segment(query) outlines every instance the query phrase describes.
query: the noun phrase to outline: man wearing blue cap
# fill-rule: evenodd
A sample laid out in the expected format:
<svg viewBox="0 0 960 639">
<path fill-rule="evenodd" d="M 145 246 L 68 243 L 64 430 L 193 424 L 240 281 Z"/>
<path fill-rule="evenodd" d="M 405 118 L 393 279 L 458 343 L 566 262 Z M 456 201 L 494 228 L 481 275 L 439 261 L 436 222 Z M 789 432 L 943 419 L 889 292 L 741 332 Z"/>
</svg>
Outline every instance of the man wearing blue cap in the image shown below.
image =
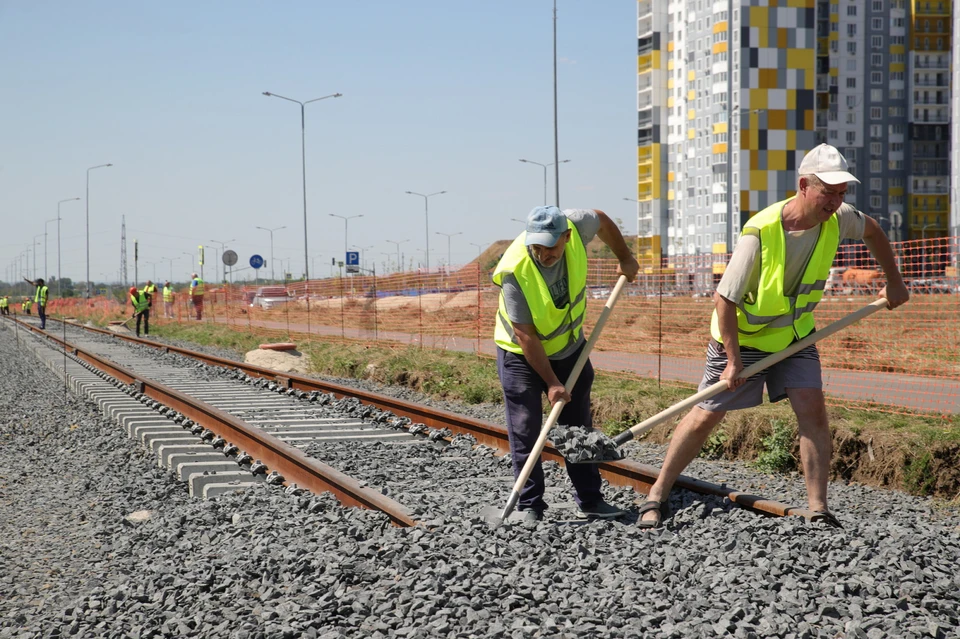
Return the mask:
<svg viewBox="0 0 960 639">
<path fill-rule="evenodd" d="M 586 343 L 583 332 L 586 301 L 587 255 L 585 247 L 596 235 L 611 249 L 619 261 L 617 272 L 633 282 L 639 268 L 618 227 L 603 211 L 592 209 L 572 209 L 564 211 L 552 206 L 539 206 L 528 215 L 526 230 L 508 248 L 495 269 L 492 279 L 501 289 L 495 332 L 499 378 L 503 387 L 508 431 L 515 477 L 519 475 L 538 437 L 543 419 L 541 394 L 546 393 L 551 404 L 565 400 L 558 423 L 592 429 L 590 393 L 594 376 L 591 364 L 587 361 L 571 393 L 567 395 L 564 385 Z M 597 466 L 592 464 L 568 464 L 566 468 L 573 485 L 578 517 L 587 518 L 615 518 L 625 513 L 606 503 L 601 494 L 601 480 Z M 517 509 L 520 517 L 526 520 L 539 520 L 547 506 L 543 498 L 545 490 L 544 474 L 539 461 L 521 491 Z"/>
</svg>

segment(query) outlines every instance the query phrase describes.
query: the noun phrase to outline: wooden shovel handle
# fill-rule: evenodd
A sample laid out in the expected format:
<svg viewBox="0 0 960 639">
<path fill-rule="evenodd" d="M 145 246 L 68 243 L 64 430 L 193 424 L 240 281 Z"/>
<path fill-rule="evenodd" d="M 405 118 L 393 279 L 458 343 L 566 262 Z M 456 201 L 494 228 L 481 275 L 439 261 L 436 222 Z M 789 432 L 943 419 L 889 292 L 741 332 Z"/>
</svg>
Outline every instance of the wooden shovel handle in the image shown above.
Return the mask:
<svg viewBox="0 0 960 639">
<path fill-rule="evenodd" d="M 737 378 L 746 379 L 787 358 L 806 347 L 839 331 L 853 323 L 870 315 L 888 305 L 886 298 L 881 298 L 868 305 L 806 336 L 781 351 L 769 355 L 741 371 Z M 614 442 L 621 444 L 631 440 L 693 406 L 720 393 L 727 389 L 727 381 L 721 380 L 707 388 L 651 417 L 617 436 Z"/>
</svg>

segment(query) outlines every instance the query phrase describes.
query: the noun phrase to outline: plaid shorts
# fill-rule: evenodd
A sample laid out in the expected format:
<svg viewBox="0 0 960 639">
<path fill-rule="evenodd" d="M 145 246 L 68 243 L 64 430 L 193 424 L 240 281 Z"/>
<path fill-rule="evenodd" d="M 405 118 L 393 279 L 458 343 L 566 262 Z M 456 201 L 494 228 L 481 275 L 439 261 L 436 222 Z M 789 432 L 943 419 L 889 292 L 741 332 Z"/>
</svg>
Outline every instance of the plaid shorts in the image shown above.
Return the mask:
<svg viewBox="0 0 960 639">
<path fill-rule="evenodd" d="M 765 384 L 770 402 L 774 403 L 787 397 L 786 388 L 811 388 L 822 389 L 822 379 L 819 353 L 814 343 L 798 352 L 749 378 L 743 385 L 733 391 L 726 390 L 698 404 L 700 408 L 711 412 L 743 409 L 760 405 L 763 401 L 763 388 Z M 723 345 L 711 339 L 707 349 L 707 359 L 703 378 L 699 386 L 701 391 L 718 382 L 727 364 L 727 357 Z M 744 369 L 771 354 L 766 352 L 747 347 L 741 347 L 741 357 Z"/>
</svg>

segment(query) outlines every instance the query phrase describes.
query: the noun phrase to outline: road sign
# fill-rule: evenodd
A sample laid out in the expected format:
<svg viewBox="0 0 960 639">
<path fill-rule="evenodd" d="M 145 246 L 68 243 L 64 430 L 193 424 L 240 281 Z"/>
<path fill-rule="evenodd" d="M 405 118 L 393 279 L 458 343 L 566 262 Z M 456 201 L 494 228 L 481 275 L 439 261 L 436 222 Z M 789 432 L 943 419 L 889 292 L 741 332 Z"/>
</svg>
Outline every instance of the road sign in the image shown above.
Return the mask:
<svg viewBox="0 0 960 639">
<path fill-rule="evenodd" d="M 250 266 L 255 269 L 263 268 L 265 262 L 262 256 L 255 254 L 250 257 L 249 262 Z"/>
<path fill-rule="evenodd" d="M 360 270 L 360 255 L 358 251 L 348 251 L 346 254 L 346 273 L 358 273 Z"/>
<path fill-rule="evenodd" d="M 225 250 L 222 255 L 222 261 L 224 265 L 228 266 L 232 266 L 236 264 L 238 260 L 238 254 L 232 250 Z"/>
</svg>

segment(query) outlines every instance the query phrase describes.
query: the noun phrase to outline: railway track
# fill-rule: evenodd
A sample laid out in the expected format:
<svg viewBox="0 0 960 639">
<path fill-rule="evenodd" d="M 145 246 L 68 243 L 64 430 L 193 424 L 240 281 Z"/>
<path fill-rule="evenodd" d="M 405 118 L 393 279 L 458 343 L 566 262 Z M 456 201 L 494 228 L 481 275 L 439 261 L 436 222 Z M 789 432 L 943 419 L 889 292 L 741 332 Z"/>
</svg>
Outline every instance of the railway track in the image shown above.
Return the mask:
<svg viewBox="0 0 960 639">
<path fill-rule="evenodd" d="M 446 476 L 452 482 L 469 476 L 473 502 L 485 496 L 495 504 L 503 503 L 510 485 L 509 466 L 483 451 L 509 451 L 505 427 L 386 396 L 297 375 L 287 374 L 122 334 L 68 323 L 66 341 L 60 323 L 50 322 L 51 330 L 41 332 L 35 323 L 19 319 L 18 326 L 42 338 L 54 349 L 37 347 L 38 356 L 61 375 L 65 366 L 70 386 L 79 394 L 89 398 L 157 456 L 158 464 L 178 474 L 196 496 L 210 497 L 260 482 L 279 484 L 289 490 L 330 491 L 344 504 L 383 511 L 395 525 L 408 526 L 438 518 L 445 509 L 456 508 L 458 491 L 449 491 L 439 500 L 428 482 L 416 487 L 416 481 L 392 482 L 391 464 L 408 465 L 411 449 L 417 449 L 423 476 L 431 480 Z M 794 515 L 816 520 L 815 513 L 712 483 L 682 476 L 677 488 L 723 498 L 755 512 L 778 516 Z M 612 485 L 645 493 L 656 479 L 656 467 L 628 460 L 600 464 L 601 475 Z M 562 463 L 560 454 L 548 445 L 543 458 Z M 328 464 L 322 461 L 332 449 L 337 452 Z M 482 445 L 478 454 L 472 442 Z"/>
</svg>

